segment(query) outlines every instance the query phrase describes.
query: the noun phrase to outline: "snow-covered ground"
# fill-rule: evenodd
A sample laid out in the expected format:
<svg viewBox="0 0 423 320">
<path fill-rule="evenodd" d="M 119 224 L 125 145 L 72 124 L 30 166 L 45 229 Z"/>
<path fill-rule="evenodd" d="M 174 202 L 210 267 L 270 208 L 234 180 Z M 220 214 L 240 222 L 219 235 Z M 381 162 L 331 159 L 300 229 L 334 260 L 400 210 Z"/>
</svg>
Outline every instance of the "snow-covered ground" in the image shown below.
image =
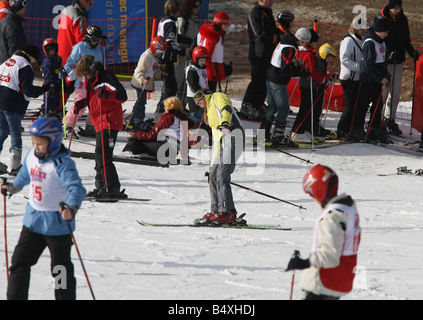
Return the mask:
<svg viewBox="0 0 423 320">
<path fill-rule="evenodd" d="M 251 188 L 303 206 L 306 211 L 234 186 L 233 191 L 238 211 L 247 213 L 246 220 L 254 224 L 279 224 L 285 227 L 292 227 L 292 231 L 250 230 L 198 228 L 164 228 L 142 227 L 136 223 L 137 218 L 152 222 L 189 223 L 209 210 L 209 190 L 203 173 L 208 169 L 207 153 L 197 154 L 191 166 L 176 165 L 165 168 L 116 163 L 121 183 L 130 197 L 152 198 L 150 202 L 141 203 L 121 202 L 116 204 L 85 202 L 78 214 L 75 236 L 97 299 L 208 300 L 289 300 L 292 273 L 284 270 L 294 250 L 299 249 L 304 257 L 310 252 L 313 225 L 321 210 L 308 195 L 304 194 L 301 187 L 302 177 L 313 166 L 279 152 L 268 152 L 263 156 L 248 151 L 233 175 L 233 181 Z M 356 200 L 361 218 L 362 236 L 354 291 L 342 299 L 423 299 L 423 245 L 423 222 L 421 206 L 422 177 L 393 175 L 379 177 L 377 173 L 395 173 L 398 166 L 406 166 L 414 170 L 423 167 L 422 158 L 369 144 L 350 144 L 325 149 L 307 150 L 290 150 L 292 154 L 332 167 L 340 177 L 340 192 L 346 192 Z M 30 299 L 53 299 L 54 282 L 50 275 L 50 257 L 47 249 L 32 270 L 30 293 Z M 7 200 L 7 227 L 9 262 L 19 236 L 26 204 L 27 187 L 23 192 Z M 75 159 L 80 175 L 87 190 L 94 189 L 94 164 L 92 160 Z M 77 256 L 74 249 L 73 258 L 78 284 L 78 299 L 92 299 Z M 4 239 L 0 239 L 0 299 L 6 296 L 6 277 L 4 255 Z M 399 107 L 400 124 L 405 132 L 409 132 L 409 104 L 404 103 Z M 325 126 L 335 130 L 340 113 L 329 112 Z M 30 121 L 24 121 L 24 154 L 31 144 L 28 132 Z M 94 147 L 74 141 L 71 148 L 76 151 L 92 151 Z M 302 272 L 296 272 L 294 299 L 302 299 L 302 293 L 297 285 Z M 121 133 L 115 153 L 121 153 L 127 134 Z M 8 138 L 0 160 L 9 165 Z M 157 103 L 157 94 L 148 103 L 147 112 L 151 115 Z M 40 100 L 33 100 L 29 109 L 36 109 L 40 104 Z M 128 111 L 132 109 L 133 101 L 129 101 L 123 106 Z M 234 98 L 234 105 L 239 108 L 241 101 Z M 250 122 L 246 127 L 258 127 Z M 413 138 L 420 138 L 416 131 Z"/>
</svg>

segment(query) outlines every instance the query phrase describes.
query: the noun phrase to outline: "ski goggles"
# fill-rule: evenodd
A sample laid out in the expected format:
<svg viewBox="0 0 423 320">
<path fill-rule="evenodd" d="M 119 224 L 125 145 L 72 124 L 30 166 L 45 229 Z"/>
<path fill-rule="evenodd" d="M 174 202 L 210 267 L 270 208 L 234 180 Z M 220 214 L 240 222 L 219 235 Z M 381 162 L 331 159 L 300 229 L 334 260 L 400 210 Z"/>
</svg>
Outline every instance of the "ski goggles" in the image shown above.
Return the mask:
<svg viewBox="0 0 423 320">
<path fill-rule="evenodd" d="M 204 96 L 204 92 L 200 91 L 199 91 L 195 93 L 193 97 L 194 102 L 195 102 L 197 105 L 199 101 L 204 98 L 205 94 Z"/>
</svg>

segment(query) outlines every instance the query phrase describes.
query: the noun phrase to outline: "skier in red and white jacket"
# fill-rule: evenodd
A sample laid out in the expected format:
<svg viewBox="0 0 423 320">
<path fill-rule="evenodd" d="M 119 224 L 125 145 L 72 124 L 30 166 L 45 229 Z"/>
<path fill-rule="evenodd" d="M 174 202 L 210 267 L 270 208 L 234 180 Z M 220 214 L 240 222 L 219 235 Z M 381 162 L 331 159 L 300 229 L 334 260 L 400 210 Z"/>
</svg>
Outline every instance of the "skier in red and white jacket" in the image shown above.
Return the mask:
<svg viewBox="0 0 423 320">
<path fill-rule="evenodd" d="M 214 18 L 212 24 L 205 24 L 201 27 L 197 37 L 197 45 L 205 47 L 209 53 L 209 58 L 206 64 L 207 68 L 206 68 L 208 76 L 209 89 L 214 92 L 216 92 L 218 82 L 220 82 L 225 79 L 232 71 L 230 65 L 225 65 L 224 60 L 224 38 L 229 22 L 229 16 L 224 12 L 218 12 Z"/>
<path fill-rule="evenodd" d="M 336 300 L 352 290 L 358 251 L 361 234 L 359 223 L 359 216 L 355 203 L 351 197 L 345 194 L 338 195 L 338 177 L 334 171 L 328 167 L 318 164 L 311 169 L 305 176 L 303 180 L 303 191 L 311 195 L 322 208 L 323 212 L 318 218 L 315 223 L 311 253 L 307 259 L 302 259 L 296 254 L 289 262 L 287 270 L 304 269 L 300 283 L 300 288 L 306 293 L 304 300 Z"/>
</svg>

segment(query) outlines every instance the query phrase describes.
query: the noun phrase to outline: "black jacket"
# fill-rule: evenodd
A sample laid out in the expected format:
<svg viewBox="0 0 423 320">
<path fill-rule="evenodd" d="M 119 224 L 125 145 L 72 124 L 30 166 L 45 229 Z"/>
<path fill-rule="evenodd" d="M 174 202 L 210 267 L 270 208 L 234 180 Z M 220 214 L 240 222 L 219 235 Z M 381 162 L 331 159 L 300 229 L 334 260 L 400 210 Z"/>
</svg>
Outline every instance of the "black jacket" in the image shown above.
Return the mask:
<svg viewBox="0 0 423 320">
<path fill-rule="evenodd" d="M 359 79 L 361 83 L 380 83 L 384 77 L 385 78 L 390 79 L 390 75 L 387 66 L 386 60 L 380 63 L 376 63 L 376 49 L 375 44 L 371 41 L 366 41 L 367 37 L 375 40 L 378 44 L 382 44 L 384 41 L 376 35 L 375 30 L 371 27 L 367 29 L 367 30 L 364 36 L 363 48 L 362 53 L 362 59 L 360 63 L 360 74 Z"/>
<path fill-rule="evenodd" d="M 25 98 L 24 94 L 28 97 L 35 98 L 39 97 L 42 93 L 46 91 L 43 87 L 34 86 L 33 82 L 35 74 L 31 66 L 28 65 L 18 70 L 19 83 L 20 91 L 16 91 L 4 85 L 0 85 L 0 110 L 22 115 L 24 115 L 27 109 L 29 102 Z M 30 60 L 28 56 L 21 52 L 17 52 L 15 56 L 20 56 L 24 58 L 29 62 Z"/>
<path fill-rule="evenodd" d="M 295 47 L 296 49 L 289 47 L 283 48 L 281 53 L 282 55 L 281 67 L 279 68 L 271 64 L 269 66 L 267 70 L 267 79 L 274 83 L 286 85 L 289 83 L 292 77 L 301 76 L 303 67 L 300 63 L 296 67 L 293 62 L 296 55 L 296 50 L 298 47 L 295 37 L 292 33 L 286 33 L 279 43 L 283 44 L 290 45 Z"/>
<path fill-rule="evenodd" d="M 389 7 L 387 4 L 382 10 L 382 17 L 390 23 L 390 30 L 387 37 L 384 40 L 387 47 L 387 57 L 392 57 L 387 61 L 389 65 L 390 64 L 397 63 L 401 63 L 405 62 L 405 51 L 407 51 L 411 56 L 415 50 L 411 44 L 410 35 L 408 20 L 403 11 L 393 20 L 389 12 Z M 395 53 L 391 56 L 391 52 Z"/>
<path fill-rule="evenodd" d="M 250 45 L 249 48 L 249 60 L 253 62 L 259 60 L 269 62 L 276 46 L 279 40 L 279 30 L 276 26 L 275 20 L 271 9 L 260 6 L 257 2 L 249 14 L 248 19 L 248 32 Z"/>
<path fill-rule="evenodd" d="M 25 32 L 22 24 L 24 19 L 18 15 L 10 11 L 0 22 L 0 64 L 1 64 L 11 57 L 16 50 L 22 50 L 26 46 L 27 42 Z"/>
</svg>

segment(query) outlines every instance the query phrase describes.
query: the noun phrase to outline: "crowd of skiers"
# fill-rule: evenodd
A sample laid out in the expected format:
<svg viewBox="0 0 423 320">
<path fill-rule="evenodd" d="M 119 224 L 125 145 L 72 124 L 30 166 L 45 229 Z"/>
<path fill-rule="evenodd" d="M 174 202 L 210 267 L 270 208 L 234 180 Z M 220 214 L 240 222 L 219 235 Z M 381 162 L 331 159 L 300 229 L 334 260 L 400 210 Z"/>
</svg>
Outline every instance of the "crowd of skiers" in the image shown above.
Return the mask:
<svg viewBox="0 0 423 320">
<path fill-rule="evenodd" d="M 210 23 L 198 26 L 199 0 L 167 0 L 164 7 L 165 16 L 160 21 L 157 34 L 140 57 L 130 83 L 138 95 L 126 128 L 132 131 L 124 150 L 136 154 L 145 153 L 158 158 L 165 145 L 169 153 L 186 158 L 180 142 L 191 128 L 205 128 L 213 138 L 214 154 L 207 175 L 211 197 L 211 211 L 199 220 L 203 223 L 239 223 L 229 181 L 243 149 L 245 135 L 239 115 L 251 119 L 259 119 L 267 143 L 274 146 L 300 142 L 311 142 L 316 135 L 325 136 L 331 133 L 320 124 L 325 89 L 336 81 L 336 75 L 327 72 L 327 60 L 339 55 L 329 43 L 320 46 L 317 30 L 301 27 L 294 32 L 294 14 L 286 10 L 279 12 L 275 21 L 272 10 L 273 0 L 259 0 L 248 15 L 249 55 L 251 78 L 238 115 L 227 95 L 221 92 L 221 82 L 232 73 L 232 66 L 224 61 L 224 40 L 230 17 L 224 12 L 218 12 Z M 8 298 L 27 298 L 30 268 L 47 245 L 51 249 L 52 259 L 71 269 L 68 279 L 69 291 L 57 291 L 57 298 L 75 299 L 75 281 L 69 255 L 71 242 L 65 222 L 72 222 L 86 192 L 67 149 L 63 146 L 63 128 L 57 118 L 64 118 L 65 136 L 77 138 L 74 126 L 88 105 L 87 126 L 78 133 L 95 136 L 96 141 L 95 188 L 85 195 L 99 198 L 125 198 L 112 157 L 118 132 L 124 128 L 122 105 L 127 99 L 126 91 L 115 75 L 105 68 L 104 46 L 107 40 L 100 27 L 88 25 L 86 14 L 93 4 L 93 0 L 76 0 L 62 12 L 57 40 L 53 38 L 44 39 L 43 46 L 44 58 L 41 65 L 44 81 L 43 87 L 32 86 L 35 74 L 31 65 L 41 57 L 37 46 L 26 43 L 22 22 L 28 0 L 2 1 L 10 11 L 0 23 L 0 31 L 5 37 L 0 43 L 0 152 L 6 138 L 11 135 L 11 174 L 17 175 L 14 183 L 2 184 L 2 192 L 11 194 L 20 191 L 36 173 L 38 183 L 32 194 L 24 221 L 24 228 L 12 261 Z M 385 130 L 401 134 L 395 118 L 406 51 L 416 62 L 420 55 L 411 45 L 407 19 L 402 10 L 402 0 L 389 0 L 380 17 L 375 17 L 369 28 L 359 20 L 353 21 L 340 47 L 340 79 L 346 103 L 336 131 L 339 138 L 357 141 L 372 139 L 386 142 Z M 351 290 L 360 234 L 358 215 L 353 201 L 349 196 L 337 194 L 338 178 L 332 169 L 318 164 L 304 178 L 303 187 L 323 208 L 323 214 L 316 223 L 313 251 L 308 259 L 303 260 L 296 254 L 290 261 L 288 270 L 309 268 L 303 286 L 309 300 L 338 298 Z M 30 130 L 34 146 L 22 162 L 21 120 L 27 109 L 30 97 L 38 97 L 44 93 L 45 98 L 40 110 L 43 117 L 33 123 Z M 287 86 L 292 77 L 297 77 L 301 93 L 301 104 L 289 136 L 285 134 L 290 107 Z M 145 119 L 147 93 L 154 91 L 154 79 L 159 70 L 163 80 L 163 88 L 154 118 L 155 125 Z M 46 211 L 59 212 L 56 222 L 46 220 L 49 230 L 33 218 Z M 68 204 L 60 208 L 42 194 L 58 190 L 68 196 L 59 199 Z M 71 93 L 75 93 L 75 102 L 65 115 L 63 106 Z M 58 173 L 50 179 L 41 179 L 38 171 Z M 366 113 L 371 104 L 370 123 L 365 123 Z M 7 173 L 7 166 L 1 163 L 0 172 Z M 384 91 L 388 97 L 383 115 Z M 64 236 L 60 240 L 48 236 Z M 30 261 L 24 259 L 29 251 Z"/>
</svg>

